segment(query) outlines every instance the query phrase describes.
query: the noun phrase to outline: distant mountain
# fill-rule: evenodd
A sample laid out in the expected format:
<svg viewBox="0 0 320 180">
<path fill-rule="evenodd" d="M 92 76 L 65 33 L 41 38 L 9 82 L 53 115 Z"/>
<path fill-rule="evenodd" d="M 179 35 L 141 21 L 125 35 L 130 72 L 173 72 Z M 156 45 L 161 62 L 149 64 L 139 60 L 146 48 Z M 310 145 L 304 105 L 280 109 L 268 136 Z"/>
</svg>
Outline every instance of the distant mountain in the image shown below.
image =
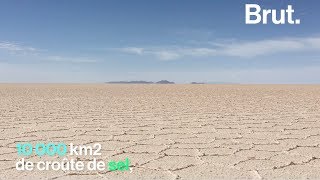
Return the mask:
<svg viewBox="0 0 320 180">
<path fill-rule="evenodd" d="M 162 81 L 154 82 L 156 83 L 149 81 L 115 81 L 107 82 L 105 83 L 112 84 L 174 84 L 176 83 L 165 80 L 160 80 Z"/>
<path fill-rule="evenodd" d="M 206 83 L 200 82 L 191 82 L 191 84 L 204 84 Z"/>
<path fill-rule="evenodd" d="M 163 80 L 156 82 L 149 81 L 145 81 L 139 80 L 141 81 L 113 81 L 107 82 L 105 83 L 112 84 L 175 84 L 175 82 L 172 82 L 167 80 Z M 189 84 L 236 84 L 238 83 L 224 82 L 192 82 Z"/>
<path fill-rule="evenodd" d="M 158 84 L 174 84 L 176 83 L 165 80 L 162 80 L 155 83 Z"/>
<path fill-rule="evenodd" d="M 113 84 L 153 84 L 153 82 L 145 81 L 110 81 L 112 82 L 108 82 L 106 83 Z"/>
</svg>

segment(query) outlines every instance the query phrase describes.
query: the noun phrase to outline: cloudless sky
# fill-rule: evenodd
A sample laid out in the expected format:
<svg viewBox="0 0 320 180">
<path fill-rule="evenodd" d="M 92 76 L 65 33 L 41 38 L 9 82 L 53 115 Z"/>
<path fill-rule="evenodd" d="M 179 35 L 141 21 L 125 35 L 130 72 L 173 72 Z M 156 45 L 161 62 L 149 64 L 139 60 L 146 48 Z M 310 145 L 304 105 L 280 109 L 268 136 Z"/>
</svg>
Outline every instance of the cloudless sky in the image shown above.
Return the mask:
<svg viewBox="0 0 320 180">
<path fill-rule="evenodd" d="M 218 1 L 206 0 L 160 0 L 156 1 L 144 0 L 111 0 L 107 1 L 99 0 L 70 0 L 66 1 L 58 0 L 35 0 L 31 1 L 7 0 L 2 0 L 0 6 L 0 82 L 100 82 L 120 80 L 146 80 L 155 81 L 166 79 L 182 83 L 193 81 L 212 82 L 259 83 L 320 83 L 320 57 L 320 1 L 316 0 L 301 1 L 295 0 L 245 0 L 241 1 L 229 0 Z M 266 9 L 284 9 L 291 4 L 295 10 L 294 17 L 301 19 L 301 25 L 274 25 L 269 19 L 269 24 L 245 25 L 245 3 L 255 3 Z"/>
</svg>

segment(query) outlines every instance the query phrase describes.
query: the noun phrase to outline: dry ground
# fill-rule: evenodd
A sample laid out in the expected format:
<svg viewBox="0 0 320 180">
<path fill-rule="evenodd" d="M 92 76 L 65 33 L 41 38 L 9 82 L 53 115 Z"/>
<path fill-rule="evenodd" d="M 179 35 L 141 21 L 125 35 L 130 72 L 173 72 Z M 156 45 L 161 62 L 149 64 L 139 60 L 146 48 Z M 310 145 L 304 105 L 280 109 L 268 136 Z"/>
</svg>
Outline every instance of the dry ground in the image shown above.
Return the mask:
<svg viewBox="0 0 320 180">
<path fill-rule="evenodd" d="M 320 86 L 298 85 L 104 85 L 50 84 L 35 85 L 29 84 L 1 84 L 0 89 L 0 179 L 155 179 L 307 179 L 320 179 Z M 92 144 L 97 142 L 102 144 L 102 156 L 98 158 L 105 161 L 114 160 L 120 160 L 128 157 L 132 164 L 132 172 L 92 172 L 84 171 L 80 172 L 46 171 L 16 171 L 15 162 L 19 159 L 15 148 L 16 142 L 51 142 L 49 141 L 79 144 Z M 78 156 L 78 160 L 88 160 L 93 157 Z M 40 158 L 33 156 L 27 159 L 35 162 Z"/>
</svg>

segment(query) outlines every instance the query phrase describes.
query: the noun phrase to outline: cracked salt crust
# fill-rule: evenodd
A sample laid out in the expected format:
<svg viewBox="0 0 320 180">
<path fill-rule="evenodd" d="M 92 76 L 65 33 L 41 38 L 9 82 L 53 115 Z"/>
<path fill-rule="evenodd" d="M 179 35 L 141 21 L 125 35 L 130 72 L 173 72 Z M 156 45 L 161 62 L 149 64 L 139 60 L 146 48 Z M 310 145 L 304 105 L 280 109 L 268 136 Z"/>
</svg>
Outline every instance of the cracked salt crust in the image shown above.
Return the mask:
<svg viewBox="0 0 320 180">
<path fill-rule="evenodd" d="M 320 86 L 306 85 L 205 85 L 198 86 L 188 85 L 70 85 L 2 84 L 0 88 L 0 144 L 1 148 L 0 157 L 0 179 L 22 179 L 26 177 L 36 179 L 188 179 L 313 179 L 320 179 Z M 94 172 L 90 171 L 76 172 L 50 171 L 25 171 L 19 172 L 14 168 L 17 158 L 15 144 L 20 141 L 35 143 L 39 142 L 58 141 L 77 144 L 92 144 L 99 142 L 102 146 L 102 156 L 97 158 L 106 161 L 123 159 L 127 157 L 132 161 L 131 168 L 133 172 Z M 68 157 L 88 161 L 93 157 Z M 39 157 L 32 156 L 26 159 L 37 161 Z M 48 160 L 59 160 L 60 157 L 47 157 Z"/>
</svg>

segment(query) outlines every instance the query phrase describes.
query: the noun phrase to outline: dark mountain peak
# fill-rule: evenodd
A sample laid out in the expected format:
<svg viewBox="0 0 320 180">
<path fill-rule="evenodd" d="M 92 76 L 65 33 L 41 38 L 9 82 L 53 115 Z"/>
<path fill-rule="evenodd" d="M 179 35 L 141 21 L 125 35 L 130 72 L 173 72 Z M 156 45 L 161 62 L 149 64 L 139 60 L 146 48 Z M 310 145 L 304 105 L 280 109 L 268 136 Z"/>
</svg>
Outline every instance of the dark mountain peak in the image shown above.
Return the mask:
<svg viewBox="0 0 320 180">
<path fill-rule="evenodd" d="M 158 84 L 176 84 L 173 82 L 171 82 L 167 80 L 162 80 L 155 83 Z"/>
</svg>

